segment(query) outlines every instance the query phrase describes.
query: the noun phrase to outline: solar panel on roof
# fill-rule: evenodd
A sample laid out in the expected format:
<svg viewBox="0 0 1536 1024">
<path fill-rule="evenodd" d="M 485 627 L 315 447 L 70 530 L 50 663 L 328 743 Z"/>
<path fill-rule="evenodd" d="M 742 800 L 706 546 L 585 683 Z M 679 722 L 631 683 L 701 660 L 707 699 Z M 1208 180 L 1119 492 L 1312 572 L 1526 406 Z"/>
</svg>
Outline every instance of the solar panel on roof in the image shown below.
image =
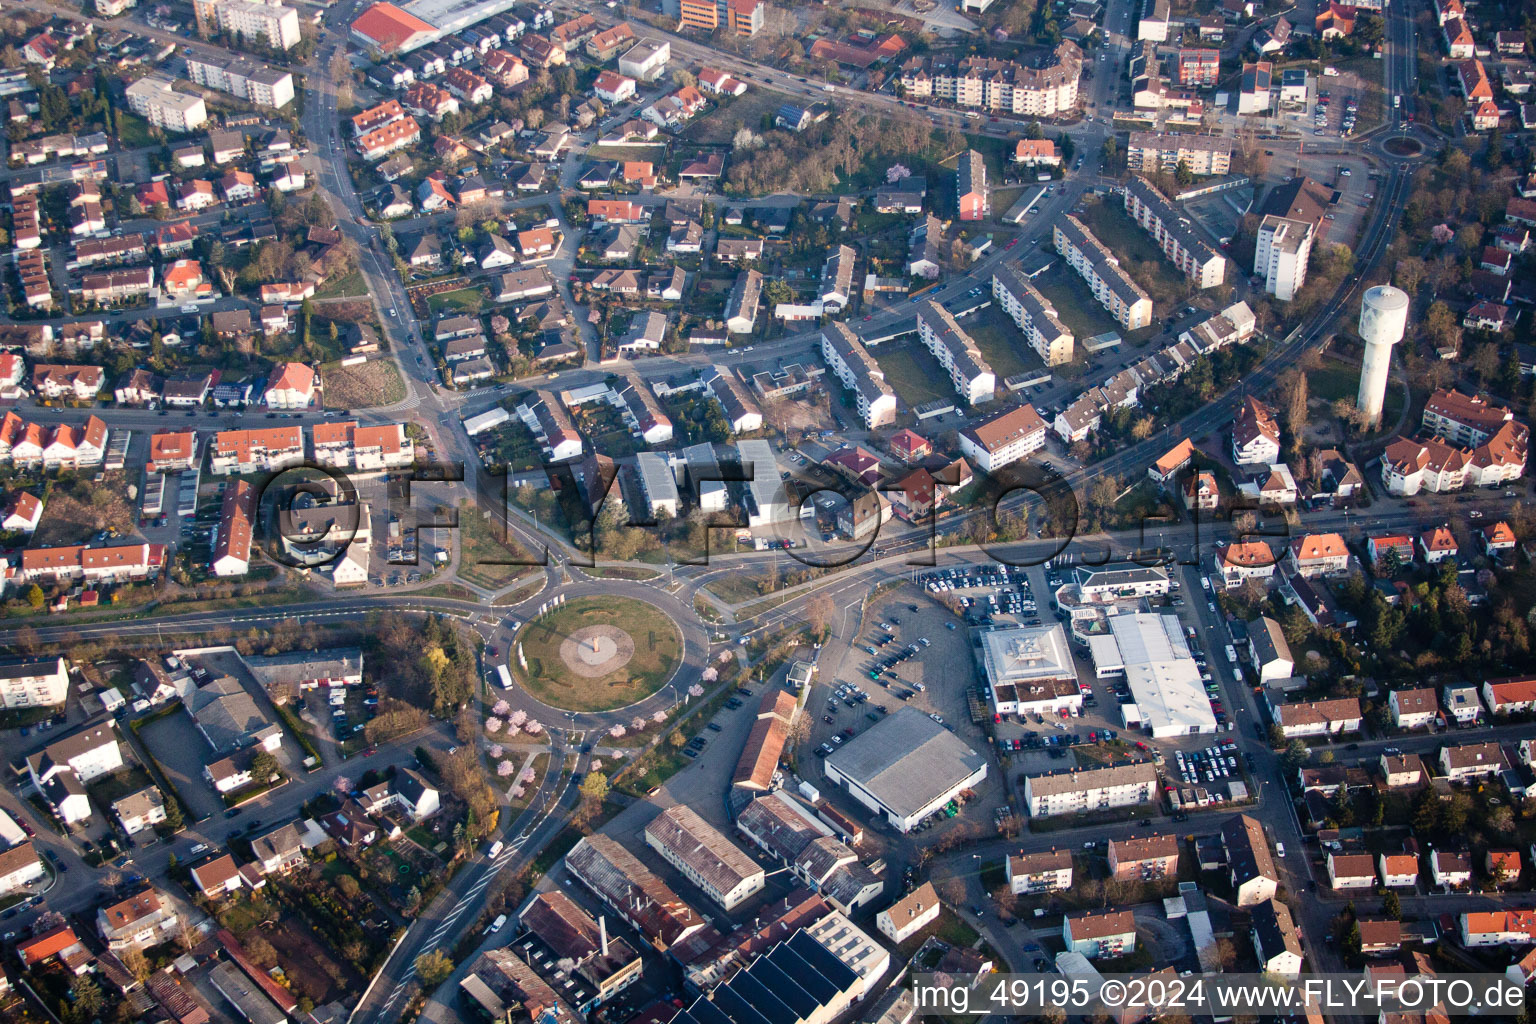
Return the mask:
<svg viewBox="0 0 1536 1024">
<path fill-rule="evenodd" d="M 849 967 L 814 939 L 802 931 L 794 934 L 787 940 L 790 947 L 840 991 L 850 988 L 858 979 L 857 974 Z"/>
<path fill-rule="evenodd" d="M 714 991 L 713 1000 L 715 1006 L 730 1017 L 734 1024 L 773 1024 L 741 995 L 728 986 L 721 986 Z"/>
<path fill-rule="evenodd" d="M 816 967 L 792 949 L 787 942 L 782 942 L 767 954 L 767 959 L 793 979 L 822 1005 L 828 1005 L 838 997 L 839 989 L 828 979 L 817 971 Z"/>
<path fill-rule="evenodd" d="M 745 972 L 761 983 L 799 1014 L 801 1018 L 808 1018 L 820 1008 L 821 1004 L 794 978 L 787 974 L 770 960 L 759 956 Z"/>
<path fill-rule="evenodd" d="M 795 1011 L 763 984 L 745 972 L 739 972 L 728 983 L 728 987 L 740 996 L 773 1024 L 796 1024 L 798 1017 Z"/>
<path fill-rule="evenodd" d="M 697 1024 L 733 1024 L 731 1018 L 726 1015 L 724 1011 L 717 1007 L 708 999 L 700 998 L 689 1008 L 689 1012 Z M 678 1024 L 675 1020 L 672 1024 Z"/>
</svg>

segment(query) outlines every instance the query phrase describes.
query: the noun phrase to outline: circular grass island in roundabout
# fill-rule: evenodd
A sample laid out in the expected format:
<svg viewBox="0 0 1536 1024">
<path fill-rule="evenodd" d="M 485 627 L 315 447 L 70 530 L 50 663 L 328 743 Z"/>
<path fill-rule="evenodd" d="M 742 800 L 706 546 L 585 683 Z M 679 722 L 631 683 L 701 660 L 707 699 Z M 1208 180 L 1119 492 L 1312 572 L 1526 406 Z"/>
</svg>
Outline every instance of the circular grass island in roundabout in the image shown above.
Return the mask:
<svg viewBox="0 0 1536 1024">
<path fill-rule="evenodd" d="M 680 663 L 684 642 L 679 628 L 663 610 L 647 602 L 629 597 L 579 597 L 530 622 L 517 636 L 527 668 L 518 664 L 516 648 L 510 654 L 510 671 L 531 696 L 549 706 L 574 712 L 600 712 L 625 707 L 653 694 L 668 682 Z"/>
</svg>

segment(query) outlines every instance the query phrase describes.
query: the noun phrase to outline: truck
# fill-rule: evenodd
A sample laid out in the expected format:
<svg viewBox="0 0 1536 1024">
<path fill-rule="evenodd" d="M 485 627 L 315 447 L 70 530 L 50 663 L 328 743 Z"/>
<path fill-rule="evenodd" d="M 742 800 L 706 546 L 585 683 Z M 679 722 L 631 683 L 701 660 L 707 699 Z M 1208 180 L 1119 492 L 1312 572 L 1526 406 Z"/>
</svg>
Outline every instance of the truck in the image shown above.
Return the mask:
<svg viewBox="0 0 1536 1024">
<path fill-rule="evenodd" d="M 1231 664 L 1236 665 L 1238 661 L 1237 651 L 1233 645 L 1229 644 L 1225 647 L 1226 656 Z"/>
<path fill-rule="evenodd" d="M 506 665 L 499 664 L 496 668 L 498 679 L 502 688 L 509 690 L 513 689 L 513 681 L 509 671 Z"/>
<path fill-rule="evenodd" d="M 1324 67 L 1322 74 L 1326 77 L 1338 77 L 1340 73 L 1335 67 Z"/>
</svg>

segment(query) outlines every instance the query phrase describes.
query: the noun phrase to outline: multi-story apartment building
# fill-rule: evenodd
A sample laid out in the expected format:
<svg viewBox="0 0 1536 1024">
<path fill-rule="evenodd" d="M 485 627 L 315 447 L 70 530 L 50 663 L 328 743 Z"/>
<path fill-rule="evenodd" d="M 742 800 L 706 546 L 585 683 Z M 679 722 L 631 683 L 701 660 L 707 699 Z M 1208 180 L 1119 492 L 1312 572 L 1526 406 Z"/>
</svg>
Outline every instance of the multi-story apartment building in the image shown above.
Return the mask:
<svg viewBox="0 0 1536 1024">
<path fill-rule="evenodd" d="M 1032 816 L 1043 817 L 1085 810 L 1107 809 L 1150 802 L 1156 797 L 1158 786 L 1156 769 L 1150 761 L 1144 761 L 1025 777 L 1025 805 Z"/>
<path fill-rule="evenodd" d="M 995 375 L 973 340 L 959 325 L 951 313 L 936 301 L 928 300 L 919 304 L 917 314 L 919 337 L 924 345 L 946 370 L 956 391 L 964 402 L 973 405 L 991 401 L 995 387 Z"/>
<path fill-rule="evenodd" d="M 420 127 L 413 117 L 406 116 L 401 120 L 396 120 L 376 129 L 361 134 L 356 141 L 356 147 L 361 155 L 370 162 L 380 160 L 398 150 L 414 144 L 421 139 Z"/>
<path fill-rule="evenodd" d="M 206 37 L 216 30 L 238 37 L 260 41 L 271 48 L 286 50 L 298 44 L 301 39 L 298 11 L 273 0 L 264 3 L 257 0 L 193 0 L 193 7 L 200 33 Z"/>
<path fill-rule="evenodd" d="M 1055 307 L 1032 285 L 1015 261 L 996 264 L 992 278 L 992 289 L 994 298 L 1015 323 L 1030 345 L 1049 367 L 1071 361 L 1075 343 L 1073 335 L 1060 321 Z"/>
<path fill-rule="evenodd" d="M 1511 410 L 1489 404 L 1486 400 L 1451 390 L 1437 390 L 1426 404 L 1421 423 L 1431 436 L 1414 439 L 1400 437 L 1388 445 L 1382 457 L 1382 479 L 1391 494 L 1410 495 L 1422 492 L 1441 493 L 1471 487 L 1497 486 L 1524 475 L 1528 454 L 1529 428 L 1513 419 Z"/>
<path fill-rule="evenodd" d="M 1349 564 L 1349 552 L 1343 537 L 1337 533 L 1309 534 L 1293 539 L 1288 546 L 1289 568 L 1294 572 L 1306 578 L 1337 575 L 1346 571 Z"/>
<path fill-rule="evenodd" d="M 1211 87 L 1215 85 L 1220 73 L 1220 50 L 1207 48 L 1185 48 L 1180 50 L 1176 58 L 1177 80 L 1181 86 Z"/>
<path fill-rule="evenodd" d="M 1006 874 L 1011 893 L 1017 895 L 1071 890 L 1074 876 L 1073 860 L 1070 851 L 1053 849 L 1045 852 L 1011 855 L 1006 858 Z"/>
<path fill-rule="evenodd" d="M 1246 814 L 1230 820 L 1222 829 L 1222 841 L 1228 860 L 1231 881 L 1236 903 L 1239 907 L 1249 907 L 1273 898 L 1278 890 L 1278 878 L 1268 841 L 1262 826 L 1257 820 Z"/>
<path fill-rule="evenodd" d="M 900 84 L 904 95 L 916 99 L 939 99 L 967 108 L 1040 117 L 1063 113 L 1076 107 L 1083 52 L 1076 44 L 1063 40 L 1038 67 L 1025 67 L 1013 62 L 993 58 L 967 57 L 954 64 L 946 60 L 914 58 L 902 66 Z"/>
<path fill-rule="evenodd" d="M 894 943 L 900 944 L 938 918 L 942 905 L 931 882 L 925 883 L 878 914 L 876 918 L 877 929 Z"/>
<path fill-rule="evenodd" d="M 956 171 L 956 190 L 958 219 L 964 221 L 985 219 L 990 212 L 989 192 L 985 161 L 981 153 L 969 148 L 961 154 Z"/>
<path fill-rule="evenodd" d="M 831 371 L 853 395 L 858 412 L 867 429 L 874 429 L 894 423 L 897 405 L 895 393 L 885 380 L 884 374 L 853 331 L 845 323 L 834 321 L 822 330 L 822 357 Z"/>
<path fill-rule="evenodd" d="M 1124 204 L 1127 212 L 1159 245 L 1165 254 L 1197 287 L 1204 289 L 1219 286 L 1225 278 L 1226 258 L 1210 247 L 1195 234 L 1189 222 L 1156 187 L 1144 177 L 1136 176 L 1124 190 Z"/>
<path fill-rule="evenodd" d="M 1472 779 L 1499 775 L 1511 766 L 1500 745 L 1496 740 L 1487 742 L 1456 745 L 1446 745 L 1442 747 L 1439 760 L 1443 774 L 1452 782 L 1461 782 Z"/>
<path fill-rule="evenodd" d="M 963 430 L 959 433 L 959 446 L 962 453 L 979 469 L 988 473 L 994 473 L 1003 467 L 1023 459 L 1045 445 L 1048 426 L 1032 405 L 1027 404 L 999 414 Z"/>
<path fill-rule="evenodd" d="M 159 546 L 153 548 L 147 543 L 97 547 L 88 547 L 77 545 L 24 549 L 16 575 L 17 579 L 26 582 L 57 581 L 82 581 L 88 583 L 115 583 L 143 579 L 159 566 L 156 557 Z"/>
<path fill-rule="evenodd" d="M 0 662 L 0 705 L 7 709 L 51 706 L 63 703 L 67 697 L 68 681 L 68 663 L 62 656 L 7 658 Z"/>
<path fill-rule="evenodd" d="M 1136 932 L 1134 916 L 1130 911 L 1106 911 L 1101 913 L 1087 913 L 1065 916 L 1063 926 L 1063 938 L 1069 951 L 1079 953 L 1090 959 L 1101 957 L 1118 957 L 1134 951 L 1136 947 Z"/>
<path fill-rule="evenodd" d="M 200 96 L 175 91 L 173 81 L 162 76 L 152 74 L 135 82 L 128 87 L 125 94 L 131 110 L 162 130 L 183 133 L 194 131 L 207 122 L 206 104 Z"/>
<path fill-rule="evenodd" d="M 1265 291 L 1282 301 L 1290 301 L 1304 284 L 1314 238 L 1313 226 L 1309 223 L 1273 215 L 1266 215 L 1261 222 L 1258 234 L 1254 268 L 1256 273 L 1264 278 Z"/>
<path fill-rule="evenodd" d="M 112 952 L 119 953 L 131 949 L 141 949 L 161 944 L 174 936 L 180 925 L 180 918 L 174 905 L 156 890 L 148 889 L 124 900 L 99 909 L 97 916 L 98 931 Z"/>
<path fill-rule="evenodd" d="M 186 57 L 188 77 L 193 83 L 227 93 L 258 106 L 281 109 L 294 100 L 294 87 L 292 74 L 243 58 L 213 58 L 190 51 Z"/>
<path fill-rule="evenodd" d="M 1153 301 L 1120 266 L 1118 259 L 1075 217 L 1067 215 L 1053 224 L 1053 241 L 1056 249 L 1085 280 L 1101 305 L 1127 330 L 1135 330 L 1152 323 Z"/>
<path fill-rule="evenodd" d="M 1177 836 L 1166 834 L 1114 840 L 1109 843 L 1108 862 L 1113 877 L 1120 880 L 1153 880 L 1172 876 L 1176 873 L 1179 852 Z"/>
<path fill-rule="evenodd" d="M 765 16 L 765 4 L 758 0 L 677 0 L 676 13 L 679 29 L 693 29 L 708 33 L 723 29 L 736 36 L 749 38 L 755 36 L 763 27 Z"/>
<path fill-rule="evenodd" d="M 216 434 L 210 457 L 210 471 L 218 475 L 276 470 L 301 463 L 305 455 L 302 428 L 298 425 L 280 427 L 221 431 Z"/>
<path fill-rule="evenodd" d="M 331 423 L 316 423 L 311 430 L 315 461 L 324 466 L 368 472 L 408 466 L 414 462 L 415 455 L 413 442 L 406 434 L 404 424 L 399 423 L 361 426 L 352 421 Z"/>
<path fill-rule="evenodd" d="M 1422 426 L 1434 435 L 1467 447 L 1474 447 L 1484 444 L 1497 435 L 1504 426 L 1513 421 L 1513 413 L 1510 409 L 1489 403 L 1485 398 L 1464 394 L 1454 389 L 1440 389 L 1435 391 L 1427 402 L 1422 417 Z"/>
<path fill-rule="evenodd" d="M 1160 171 L 1172 173 L 1182 164 L 1191 173 L 1197 176 L 1224 175 L 1230 173 L 1232 144 L 1221 137 L 1175 133 L 1131 132 L 1127 147 L 1127 163 L 1130 170 L 1144 173 Z"/>
</svg>

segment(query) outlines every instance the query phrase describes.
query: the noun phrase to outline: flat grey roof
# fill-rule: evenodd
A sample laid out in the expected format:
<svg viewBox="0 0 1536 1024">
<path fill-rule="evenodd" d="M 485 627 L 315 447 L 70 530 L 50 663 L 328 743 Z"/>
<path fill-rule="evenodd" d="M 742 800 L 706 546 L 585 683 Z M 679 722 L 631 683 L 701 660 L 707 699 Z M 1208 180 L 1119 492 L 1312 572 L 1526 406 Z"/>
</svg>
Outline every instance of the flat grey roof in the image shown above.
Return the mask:
<svg viewBox="0 0 1536 1024">
<path fill-rule="evenodd" d="M 828 757 L 827 763 L 867 791 L 894 813 L 905 817 L 916 813 L 952 786 L 984 767 L 987 760 L 921 711 L 904 707 L 864 732 Z"/>
</svg>

